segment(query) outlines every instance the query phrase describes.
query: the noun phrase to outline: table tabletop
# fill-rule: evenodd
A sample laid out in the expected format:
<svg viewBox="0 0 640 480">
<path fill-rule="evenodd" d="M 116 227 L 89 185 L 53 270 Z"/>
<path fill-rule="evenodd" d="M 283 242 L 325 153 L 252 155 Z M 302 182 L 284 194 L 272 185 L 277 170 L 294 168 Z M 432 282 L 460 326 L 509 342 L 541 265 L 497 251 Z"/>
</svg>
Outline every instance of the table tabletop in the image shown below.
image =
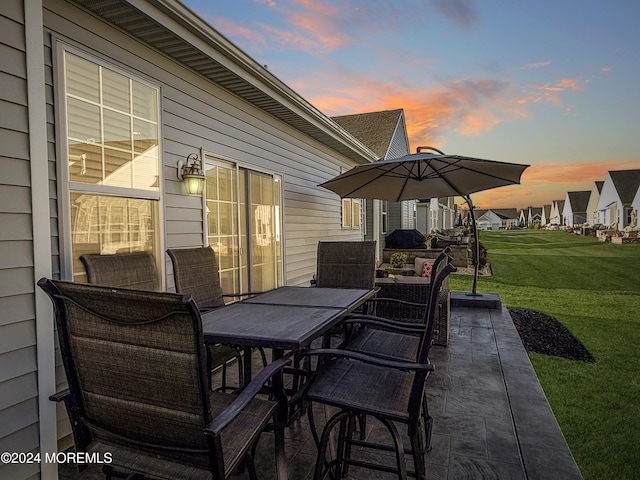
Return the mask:
<svg viewBox="0 0 640 480">
<path fill-rule="evenodd" d="M 210 343 L 221 343 L 241 346 L 271 348 L 290 350 L 301 350 L 309 345 L 312 341 L 337 324 L 347 312 L 347 309 L 320 307 L 310 307 L 290 305 L 274 305 L 243 302 L 237 302 L 227 306 L 207 312 L 202 314 L 203 330 L 206 341 Z"/>
<path fill-rule="evenodd" d="M 243 301 L 243 303 L 258 304 L 292 306 L 317 307 L 343 309 L 349 313 L 375 294 L 375 289 L 353 289 L 310 287 L 285 286 L 256 296 Z"/>
</svg>

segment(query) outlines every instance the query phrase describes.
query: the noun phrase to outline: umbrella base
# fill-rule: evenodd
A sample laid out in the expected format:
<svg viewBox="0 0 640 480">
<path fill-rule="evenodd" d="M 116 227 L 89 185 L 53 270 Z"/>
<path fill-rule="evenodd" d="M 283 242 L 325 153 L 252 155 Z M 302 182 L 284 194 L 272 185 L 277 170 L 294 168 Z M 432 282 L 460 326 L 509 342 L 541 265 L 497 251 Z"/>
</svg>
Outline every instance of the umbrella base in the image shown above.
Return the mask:
<svg viewBox="0 0 640 480">
<path fill-rule="evenodd" d="M 478 293 L 474 294 L 470 292 L 451 292 L 450 297 L 450 303 L 452 307 L 480 308 L 497 309 L 501 309 L 502 305 L 500 297 L 494 293 Z"/>
</svg>

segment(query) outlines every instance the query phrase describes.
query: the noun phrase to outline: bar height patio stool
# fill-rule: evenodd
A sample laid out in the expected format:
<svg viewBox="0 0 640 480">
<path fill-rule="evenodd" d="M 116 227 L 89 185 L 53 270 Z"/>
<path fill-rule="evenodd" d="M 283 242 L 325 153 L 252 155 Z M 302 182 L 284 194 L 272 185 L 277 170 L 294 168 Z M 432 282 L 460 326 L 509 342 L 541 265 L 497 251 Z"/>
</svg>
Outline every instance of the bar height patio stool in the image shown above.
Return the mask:
<svg viewBox="0 0 640 480">
<path fill-rule="evenodd" d="M 417 356 L 421 339 L 421 335 L 427 327 L 428 320 L 426 313 L 428 307 L 429 295 L 418 302 L 402 300 L 395 298 L 376 298 L 371 301 L 376 307 L 376 314 L 379 309 L 377 304 L 384 304 L 384 312 L 392 312 L 392 316 L 352 314 L 345 318 L 342 323 L 363 327 L 350 329 L 351 335 L 344 343 L 343 348 L 390 359 L 399 360 L 415 361 Z M 448 290 L 443 287 L 447 284 L 448 275 L 444 275 L 435 298 L 436 306 L 433 320 L 435 332 L 441 319 L 443 304 L 448 299 L 442 298 L 448 295 Z M 432 279 L 437 279 L 440 273 L 453 259 L 446 249 L 434 260 Z M 380 328 L 384 324 L 405 329 L 398 332 Z M 372 322 L 378 328 L 367 328 L 368 322 Z M 428 290 L 429 294 L 436 285 L 433 281 Z"/>
<path fill-rule="evenodd" d="M 438 291 L 447 275 L 456 268 L 447 262 L 433 280 L 425 316 L 425 326 L 420 334 L 419 351 L 414 361 L 391 360 L 353 351 L 337 349 L 312 350 L 307 354 L 321 356 L 326 359 L 316 373 L 305 395 L 305 399 L 311 404 L 307 411 L 314 438 L 318 443 L 318 454 L 315 467 L 314 480 L 321 480 L 331 473 L 334 480 L 342 479 L 351 465 L 375 470 L 396 472 L 399 479 L 405 480 L 408 474 L 406 464 L 405 451 L 410 452 L 413 457 L 415 472 L 409 472 L 419 479 L 426 479 L 425 453 L 429 450 L 432 420 L 428 412 L 425 395 L 426 381 L 433 368 L 428 358 L 433 330 Z M 354 439 L 355 420 L 363 415 L 375 417 L 389 432 L 393 440 L 392 446 Z M 396 468 L 377 463 L 353 458 L 353 445 L 380 451 L 395 451 Z M 320 437 L 318 437 L 313 416 L 313 404 L 327 405 L 339 409 L 327 422 Z M 326 458 L 332 430 L 338 426 L 336 457 L 332 461 Z M 380 328 L 396 332 L 413 333 L 412 329 L 399 326 L 391 326 L 383 322 L 378 325 L 372 320 L 367 328 Z M 405 424 L 412 447 L 406 450 L 395 423 Z"/>
<path fill-rule="evenodd" d="M 256 479 L 252 450 L 267 424 L 274 425 L 277 458 L 284 459 L 283 413 L 287 409 L 283 390 L 276 393 L 277 402 L 256 396 L 264 384 L 291 361 L 286 357 L 264 369 L 238 396 L 209 390 L 206 354 L 201 318 L 195 302 L 187 295 L 116 288 L 43 279 L 37 283 L 53 301 L 61 353 L 69 388 L 52 396 L 51 400 L 64 402 L 71 422 L 76 451 L 111 457 L 111 462 L 102 468 L 107 478 L 136 478 L 218 480 L 228 479 L 239 466 L 246 465 L 251 479 Z M 279 474 L 286 476 L 286 464 L 278 461 Z"/>
</svg>

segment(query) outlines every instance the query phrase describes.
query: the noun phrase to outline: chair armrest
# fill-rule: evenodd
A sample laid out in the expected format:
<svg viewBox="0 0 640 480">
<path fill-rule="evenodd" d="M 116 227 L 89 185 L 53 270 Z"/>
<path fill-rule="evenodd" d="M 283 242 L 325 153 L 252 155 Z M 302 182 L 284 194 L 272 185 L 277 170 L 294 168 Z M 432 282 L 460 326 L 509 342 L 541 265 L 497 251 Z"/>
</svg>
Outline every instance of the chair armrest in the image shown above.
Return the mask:
<svg viewBox="0 0 640 480">
<path fill-rule="evenodd" d="M 314 356 L 322 356 L 336 358 L 346 358 L 359 361 L 370 364 L 385 367 L 406 371 L 434 371 L 433 365 L 389 359 L 368 355 L 360 352 L 338 349 L 317 349 L 304 352 L 303 355 Z"/>
<path fill-rule="evenodd" d="M 396 331 L 400 333 L 413 333 L 418 334 L 423 332 L 425 328 L 424 324 L 398 321 L 387 319 L 387 318 L 370 315 L 363 315 L 353 314 L 346 317 L 342 321 L 343 324 L 361 324 L 370 327 L 393 332 Z"/>
<path fill-rule="evenodd" d="M 284 357 L 273 362 L 259 372 L 230 405 L 221 412 L 210 424 L 205 427 L 205 433 L 212 435 L 218 435 L 248 404 L 260 391 L 264 385 L 268 380 L 292 362 L 293 352 L 289 352 Z"/>
<path fill-rule="evenodd" d="M 50 396 L 48 400 L 56 402 L 58 403 L 66 400 L 70 395 L 70 390 L 67 388 Z"/>
</svg>

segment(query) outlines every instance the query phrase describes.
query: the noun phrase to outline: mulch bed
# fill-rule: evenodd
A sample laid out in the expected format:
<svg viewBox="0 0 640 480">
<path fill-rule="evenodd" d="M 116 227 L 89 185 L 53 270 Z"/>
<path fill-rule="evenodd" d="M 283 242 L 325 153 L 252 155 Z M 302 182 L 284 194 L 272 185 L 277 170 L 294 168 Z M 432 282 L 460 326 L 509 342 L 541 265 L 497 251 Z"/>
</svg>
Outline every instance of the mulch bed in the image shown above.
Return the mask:
<svg viewBox="0 0 640 480">
<path fill-rule="evenodd" d="M 556 319 L 543 313 L 522 309 L 508 309 L 526 350 L 532 352 L 586 362 L 595 362 L 594 357 L 574 335 Z"/>
</svg>

